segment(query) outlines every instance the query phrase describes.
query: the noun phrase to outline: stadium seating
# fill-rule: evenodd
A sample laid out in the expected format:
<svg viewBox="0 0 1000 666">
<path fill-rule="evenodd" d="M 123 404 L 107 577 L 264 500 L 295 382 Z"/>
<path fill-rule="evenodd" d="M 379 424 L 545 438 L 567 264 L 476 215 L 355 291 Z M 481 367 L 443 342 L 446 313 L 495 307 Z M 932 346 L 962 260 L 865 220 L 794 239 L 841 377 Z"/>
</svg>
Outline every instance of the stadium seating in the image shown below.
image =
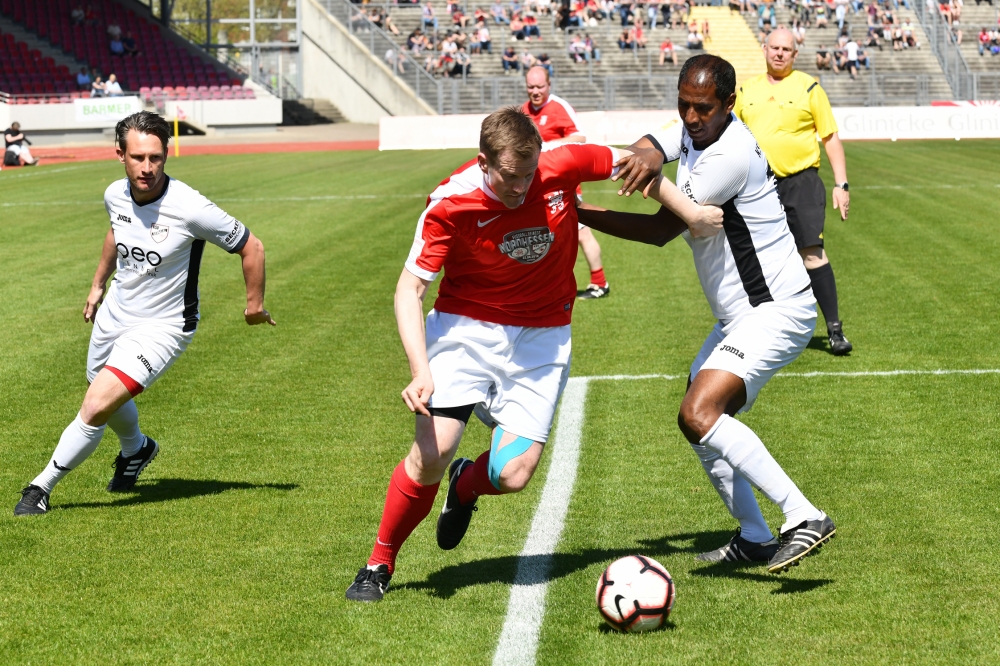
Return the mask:
<svg viewBox="0 0 1000 666">
<path fill-rule="evenodd" d="M 79 3 L 72 0 L 0 0 L 0 13 L 13 20 L 67 54 L 97 70 L 105 77 L 114 72 L 124 90 L 138 90 L 155 87 L 176 89 L 200 95 L 199 88 L 216 86 L 224 99 L 227 91 L 232 98 L 237 98 L 230 86 L 240 86 L 241 81 L 231 79 L 228 73 L 208 58 L 194 55 L 165 37 L 160 26 L 111 0 L 99 0 L 87 3 L 93 15 L 83 25 L 72 25 L 71 12 Z M 14 94 L 68 93 L 76 89 L 75 73 L 57 67 L 11 41 L 0 46 L 5 68 L 0 77 L 0 90 Z M 133 57 L 111 55 L 106 26 L 115 21 L 124 33 L 131 32 L 141 53 Z M 13 64 L 10 68 L 6 67 L 8 56 Z"/>
</svg>

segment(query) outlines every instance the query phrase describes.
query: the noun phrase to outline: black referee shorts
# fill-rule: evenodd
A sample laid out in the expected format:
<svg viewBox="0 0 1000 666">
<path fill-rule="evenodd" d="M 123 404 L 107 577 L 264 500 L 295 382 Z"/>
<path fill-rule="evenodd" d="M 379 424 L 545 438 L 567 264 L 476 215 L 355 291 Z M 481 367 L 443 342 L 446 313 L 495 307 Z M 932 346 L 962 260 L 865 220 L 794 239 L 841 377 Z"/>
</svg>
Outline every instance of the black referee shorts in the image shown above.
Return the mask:
<svg viewBox="0 0 1000 666">
<path fill-rule="evenodd" d="M 786 214 L 788 224 L 798 249 L 824 245 L 823 234 L 825 218 L 826 198 L 825 186 L 818 175 L 818 168 L 808 168 L 802 171 L 777 180 L 777 190 Z"/>
</svg>

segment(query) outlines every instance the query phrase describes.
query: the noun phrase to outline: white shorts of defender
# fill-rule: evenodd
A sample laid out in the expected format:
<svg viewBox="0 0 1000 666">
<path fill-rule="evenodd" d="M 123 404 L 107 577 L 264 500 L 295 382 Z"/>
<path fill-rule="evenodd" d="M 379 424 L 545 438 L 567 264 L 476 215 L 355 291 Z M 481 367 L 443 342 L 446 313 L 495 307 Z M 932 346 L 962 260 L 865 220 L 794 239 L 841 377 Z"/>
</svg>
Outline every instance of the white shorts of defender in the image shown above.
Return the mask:
<svg viewBox="0 0 1000 666">
<path fill-rule="evenodd" d="M 433 310 L 427 316 L 426 341 L 431 372 L 435 389 L 429 405 L 440 408 L 477 404 L 476 414 L 489 428 L 498 425 L 506 431 L 539 442 L 546 442 L 552 425 L 556 408 L 569 376 L 571 357 L 571 330 L 569 325 L 557 327 L 529 327 L 501 325 Z"/>
<path fill-rule="evenodd" d="M 701 369 L 725 370 L 742 378 L 746 386 L 747 402 L 737 413 L 749 412 L 760 390 L 777 371 L 794 361 L 806 347 L 813 335 L 817 318 L 816 305 L 810 293 L 808 298 L 795 301 L 765 303 L 725 326 L 720 322 L 713 328 L 691 366 L 690 373 L 692 380 Z"/>
<path fill-rule="evenodd" d="M 182 332 L 182 321 L 176 325 L 154 320 L 130 326 L 119 324 L 105 306 L 101 307 L 96 315 L 88 351 L 87 372 L 88 381 L 92 382 L 100 370 L 106 365 L 116 368 L 130 377 L 146 390 L 170 367 L 187 347 L 193 338 L 195 331 Z"/>
</svg>

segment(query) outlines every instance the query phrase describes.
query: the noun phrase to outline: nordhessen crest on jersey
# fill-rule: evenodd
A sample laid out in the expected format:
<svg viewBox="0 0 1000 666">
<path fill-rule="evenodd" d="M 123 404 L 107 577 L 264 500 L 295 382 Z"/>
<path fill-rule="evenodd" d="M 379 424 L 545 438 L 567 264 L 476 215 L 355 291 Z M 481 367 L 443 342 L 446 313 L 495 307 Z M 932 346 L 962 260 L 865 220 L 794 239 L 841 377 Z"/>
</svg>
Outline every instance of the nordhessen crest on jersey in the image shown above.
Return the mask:
<svg viewBox="0 0 1000 666">
<path fill-rule="evenodd" d="M 498 245 L 498 249 L 507 256 L 523 264 L 533 264 L 546 256 L 555 238 L 555 234 L 547 227 L 534 227 L 510 232 L 505 235 L 503 241 Z"/>
<path fill-rule="evenodd" d="M 169 227 L 158 223 L 153 223 L 150 228 L 150 234 L 153 240 L 158 243 L 162 242 L 167 238 L 169 231 Z"/>
</svg>

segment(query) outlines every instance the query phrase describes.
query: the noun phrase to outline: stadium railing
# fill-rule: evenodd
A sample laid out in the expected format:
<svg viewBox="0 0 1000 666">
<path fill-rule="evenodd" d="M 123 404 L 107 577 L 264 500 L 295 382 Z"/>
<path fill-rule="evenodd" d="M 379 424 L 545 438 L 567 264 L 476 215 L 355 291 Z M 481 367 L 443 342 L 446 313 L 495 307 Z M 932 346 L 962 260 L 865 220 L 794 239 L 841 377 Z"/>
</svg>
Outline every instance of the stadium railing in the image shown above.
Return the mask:
<svg viewBox="0 0 1000 666">
<path fill-rule="evenodd" d="M 974 101 L 987 100 L 1000 100 L 1000 73 L 990 72 L 972 72 L 959 46 L 953 41 L 948 24 L 937 10 L 936 2 L 931 8 L 918 1 L 913 3 L 914 9 L 928 38 L 932 51 L 937 57 L 952 90 L 954 99 Z"/>
<path fill-rule="evenodd" d="M 373 24 L 359 8 L 368 5 L 355 5 L 348 0 L 320 0 L 321 5 L 359 40 L 368 47 L 370 53 L 392 69 L 396 77 L 402 80 L 421 98 L 441 114 L 445 113 L 444 87 L 441 81 L 435 78 L 387 33 Z M 385 58 L 391 52 L 391 58 Z"/>
</svg>

